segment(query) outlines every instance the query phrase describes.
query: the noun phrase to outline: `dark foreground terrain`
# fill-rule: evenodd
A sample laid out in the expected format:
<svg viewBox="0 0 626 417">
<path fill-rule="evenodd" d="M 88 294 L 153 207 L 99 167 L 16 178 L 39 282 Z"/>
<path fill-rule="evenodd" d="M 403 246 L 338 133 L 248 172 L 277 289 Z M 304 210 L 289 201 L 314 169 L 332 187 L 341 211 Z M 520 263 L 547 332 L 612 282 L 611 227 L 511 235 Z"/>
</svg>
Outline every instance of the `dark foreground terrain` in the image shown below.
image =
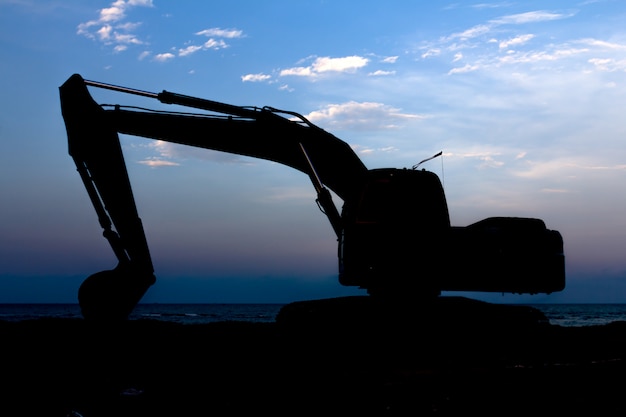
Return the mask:
<svg viewBox="0 0 626 417">
<path fill-rule="evenodd" d="M 226 322 L 200 325 L 183 325 L 149 320 L 129 321 L 114 325 L 100 325 L 82 320 L 46 319 L 13 323 L 0 321 L 2 363 L 1 416 L 228 416 L 257 415 L 321 416 L 334 415 L 414 416 L 427 415 L 626 415 L 626 321 L 591 327 L 563 327 L 548 325 L 540 313 L 527 307 L 490 305 L 465 299 L 446 299 L 427 307 L 409 309 L 396 306 L 384 310 L 362 298 L 296 303 L 284 308 L 275 323 Z"/>
</svg>

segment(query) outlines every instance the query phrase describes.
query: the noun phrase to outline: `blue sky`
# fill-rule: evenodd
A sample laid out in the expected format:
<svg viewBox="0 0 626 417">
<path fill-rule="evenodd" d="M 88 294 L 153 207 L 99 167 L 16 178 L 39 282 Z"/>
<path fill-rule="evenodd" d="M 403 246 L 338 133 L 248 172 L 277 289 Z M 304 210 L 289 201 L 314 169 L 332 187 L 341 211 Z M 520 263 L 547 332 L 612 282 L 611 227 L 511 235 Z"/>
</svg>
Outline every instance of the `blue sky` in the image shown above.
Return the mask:
<svg viewBox="0 0 626 417">
<path fill-rule="evenodd" d="M 626 192 L 626 120 L 623 114 L 626 94 L 626 3 L 619 1 L 376 2 L 326 1 L 68 1 L 0 0 L 1 79 L 0 124 L 0 302 L 74 302 L 79 283 L 90 274 L 116 265 L 67 150 L 65 130 L 59 107 L 58 87 L 74 72 L 88 79 L 154 92 L 165 90 L 238 105 L 268 106 L 295 111 L 352 145 L 368 168 L 408 167 L 442 150 L 444 156 L 423 166 L 439 175 L 445 187 L 452 225 L 464 226 L 489 216 L 539 217 L 565 237 L 567 288 L 561 293 L 533 296 L 475 295 L 479 298 L 507 302 L 626 302 Z M 122 136 L 129 172 L 151 250 L 158 280 L 143 301 L 174 302 L 277 302 L 362 293 L 337 283 L 336 243 L 331 226 L 315 205 L 315 191 L 305 174 L 265 161 Z M 98 101 L 161 108 L 159 102 L 103 91 L 91 91 Z"/>
</svg>

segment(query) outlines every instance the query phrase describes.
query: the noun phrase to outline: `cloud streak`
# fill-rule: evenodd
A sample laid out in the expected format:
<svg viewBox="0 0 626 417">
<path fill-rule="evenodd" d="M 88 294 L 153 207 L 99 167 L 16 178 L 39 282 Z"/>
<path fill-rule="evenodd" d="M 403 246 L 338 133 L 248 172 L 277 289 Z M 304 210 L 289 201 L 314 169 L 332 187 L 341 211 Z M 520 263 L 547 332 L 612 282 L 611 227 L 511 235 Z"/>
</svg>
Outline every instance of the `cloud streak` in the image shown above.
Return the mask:
<svg viewBox="0 0 626 417">
<path fill-rule="evenodd" d="M 243 31 L 235 29 L 210 28 L 196 32 L 195 35 L 208 37 L 210 38 L 201 44 L 196 44 L 188 45 L 184 47 L 174 48 L 178 51 L 176 53 L 168 52 L 154 55 L 153 60 L 160 62 L 166 62 L 178 57 L 188 57 L 201 51 L 226 49 L 231 46 L 222 38 L 228 39 L 232 39 L 244 37 Z M 143 57 L 150 54 L 144 53 Z"/>
<path fill-rule="evenodd" d="M 234 29 L 208 28 L 195 33 L 196 36 L 205 36 L 210 38 L 200 44 L 193 44 L 178 48 L 173 48 L 173 52 L 165 52 L 154 55 L 153 61 L 164 62 L 170 61 L 178 57 L 188 57 L 193 55 L 200 51 L 217 50 L 229 48 L 231 46 L 225 40 L 220 38 L 231 39 L 240 38 L 244 37 L 243 31 Z M 144 51 L 139 59 L 143 59 L 150 55 L 150 52 Z"/>
<path fill-rule="evenodd" d="M 371 102 L 360 102 L 350 101 L 350 102 L 339 104 L 330 104 L 319 110 L 310 113 L 305 117 L 313 123 L 322 125 L 332 130 L 349 130 L 362 131 L 385 130 L 398 128 L 400 124 L 409 120 L 419 120 L 427 118 L 427 116 L 415 114 L 402 113 L 399 109 L 379 103 Z"/>
<path fill-rule="evenodd" d="M 181 164 L 171 161 L 169 161 L 156 158 L 149 158 L 138 162 L 141 164 L 153 167 L 175 166 L 177 166 Z"/>
<path fill-rule="evenodd" d="M 149 156 L 137 162 L 141 164 L 156 168 L 182 165 L 183 161 L 190 159 L 232 164 L 230 163 L 249 165 L 254 164 L 254 159 L 240 156 L 235 154 L 177 144 L 160 140 L 156 140 L 147 147 L 156 155 Z"/>
<path fill-rule="evenodd" d="M 77 34 L 102 43 L 112 48 L 114 52 L 123 52 L 131 46 L 146 45 L 149 43 L 139 37 L 136 32 L 143 22 L 132 22 L 127 20 L 132 9 L 138 7 L 154 7 L 152 0 L 116 0 L 108 7 L 98 10 L 98 18 L 79 24 L 77 28 Z M 225 49 L 230 46 L 224 39 L 234 39 L 244 37 L 243 31 L 238 29 L 224 29 L 216 27 L 195 31 L 195 35 L 209 38 L 200 44 L 193 44 L 172 48 L 172 51 L 157 53 L 153 55 L 152 51 L 144 50 L 137 57 L 142 60 L 150 56 L 157 62 L 168 62 L 177 57 L 188 57 L 200 51 Z"/>
<path fill-rule="evenodd" d="M 251 73 L 241 76 L 242 82 L 274 82 L 278 78 L 287 78 L 292 77 L 308 79 L 317 79 L 321 77 L 329 78 L 333 75 L 352 74 L 357 74 L 359 70 L 366 67 L 371 63 L 371 59 L 362 56 L 354 55 L 340 57 L 331 57 L 327 56 L 319 57 L 309 57 L 300 61 L 303 62 L 310 61 L 310 64 L 305 66 L 296 66 L 283 69 L 276 71 L 276 77 L 269 74 L 261 73 Z M 392 70 L 373 70 L 366 75 L 376 77 L 396 75 L 396 72 Z M 398 61 L 398 56 L 390 56 L 382 59 L 381 62 L 385 64 L 394 64 Z M 293 91 L 292 89 L 283 84 L 279 89 L 286 91 Z"/>
<path fill-rule="evenodd" d="M 444 73 L 453 76 L 488 70 L 495 70 L 503 66 L 533 65 L 541 63 L 546 65 L 552 61 L 556 65 L 562 61 L 571 60 L 571 68 L 586 71 L 616 72 L 626 70 L 626 59 L 624 55 L 626 44 L 615 41 L 609 41 L 592 38 L 570 39 L 557 41 L 553 38 L 545 40 L 541 34 L 527 32 L 528 25 L 567 19 L 576 16 L 576 12 L 553 12 L 540 10 L 501 16 L 473 26 L 462 31 L 443 36 L 436 40 L 424 43 L 418 50 L 420 60 L 437 62 L 448 66 Z M 510 35 L 520 27 L 524 32 Z M 492 48 L 488 45 L 497 45 L 497 49 Z M 539 67 L 546 71 L 549 67 L 545 67 Z"/>
<path fill-rule="evenodd" d="M 312 77 L 316 77 L 326 73 L 352 73 L 368 64 L 369 59 L 359 56 L 353 56 L 341 57 L 337 58 L 327 57 L 316 57 L 311 64 L 307 66 L 293 67 L 285 69 L 280 71 L 280 76 L 291 76 Z"/>
<path fill-rule="evenodd" d="M 99 41 L 108 46 L 112 47 L 114 51 L 119 52 L 126 50 L 129 45 L 141 45 L 145 43 L 134 32 L 142 24 L 139 22 L 129 22 L 125 21 L 130 10 L 136 7 L 153 7 L 152 0 L 116 0 L 107 7 L 99 10 L 97 19 L 92 20 L 79 24 L 77 28 L 77 34 Z"/>
<path fill-rule="evenodd" d="M 206 50 L 216 50 L 228 48 L 230 46 L 223 38 L 228 39 L 232 39 L 244 37 L 243 31 L 234 29 L 209 28 L 196 32 L 195 35 L 208 37 L 210 39 L 199 45 L 191 45 L 178 49 L 178 56 L 189 56 L 199 51 Z"/>
</svg>

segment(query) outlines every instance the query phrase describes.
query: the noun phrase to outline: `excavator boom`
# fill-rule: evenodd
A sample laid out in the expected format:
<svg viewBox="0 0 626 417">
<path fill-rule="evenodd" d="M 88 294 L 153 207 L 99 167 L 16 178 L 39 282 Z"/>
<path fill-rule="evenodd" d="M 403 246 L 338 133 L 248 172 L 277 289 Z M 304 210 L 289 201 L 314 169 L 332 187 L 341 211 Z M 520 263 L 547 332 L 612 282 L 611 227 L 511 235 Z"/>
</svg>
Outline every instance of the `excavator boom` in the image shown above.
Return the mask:
<svg viewBox="0 0 626 417">
<path fill-rule="evenodd" d="M 100 126 L 115 130 L 116 132 L 242 155 L 277 162 L 310 175 L 311 165 L 315 166 L 319 180 L 344 200 L 368 170 L 348 144 L 297 115 L 296 120 L 281 117 L 279 113 L 297 114 L 269 108 L 255 109 L 230 105 L 164 91 L 157 94 L 85 80 L 75 74 L 61 88 L 62 107 L 74 107 L 63 114 L 74 115 L 86 113 L 100 118 Z M 127 110 L 119 106 L 105 111 L 91 97 L 87 89 L 89 85 L 155 98 L 164 103 L 192 107 L 214 113 L 210 114 L 189 114 Z M 70 149 L 75 141 L 70 137 Z M 226 116 L 214 114 L 223 112 Z M 95 126 L 87 127 L 93 130 Z M 305 155 L 301 149 L 306 149 Z"/>
</svg>

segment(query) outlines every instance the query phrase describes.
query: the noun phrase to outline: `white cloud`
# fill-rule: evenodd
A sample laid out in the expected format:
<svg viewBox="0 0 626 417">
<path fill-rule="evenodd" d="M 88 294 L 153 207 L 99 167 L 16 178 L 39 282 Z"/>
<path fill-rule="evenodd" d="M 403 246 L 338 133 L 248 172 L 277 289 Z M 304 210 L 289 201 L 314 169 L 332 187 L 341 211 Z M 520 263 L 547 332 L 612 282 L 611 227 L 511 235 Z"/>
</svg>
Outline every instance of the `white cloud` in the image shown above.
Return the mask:
<svg viewBox="0 0 626 417">
<path fill-rule="evenodd" d="M 138 161 L 138 163 L 152 167 L 174 166 L 178 166 L 181 165 L 175 162 L 169 161 L 168 161 L 156 158 L 150 158 L 140 161 Z"/>
<path fill-rule="evenodd" d="M 504 166 L 504 162 L 496 159 L 492 156 L 487 156 L 480 157 L 479 159 L 481 162 L 479 166 L 479 168 L 500 168 L 500 167 Z"/>
<path fill-rule="evenodd" d="M 138 22 L 123 22 L 126 17 L 129 10 L 134 7 L 152 7 L 152 0 L 116 0 L 107 7 L 100 9 L 98 19 L 93 20 L 79 24 L 77 28 L 77 34 L 85 36 L 91 39 L 99 40 L 106 45 L 110 45 L 114 51 L 119 52 L 127 49 L 128 45 L 135 44 L 144 44 L 133 32 L 142 24 Z"/>
<path fill-rule="evenodd" d="M 204 43 L 203 46 L 204 49 L 216 49 L 214 50 L 220 49 L 227 48 L 228 44 L 222 40 L 216 40 L 211 38 Z"/>
<path fill-rule="evenodd" d="M 310 76 L 314 75 L 314 74 L 310 67 L 295 67 L 287 69 L 281 71 L 280 74 L 282 76 L 288 76 L 292 75 L 297 76 Z"/>
<path fill-rule="evenodd" d="M 129 0 L 126 2 L 130 5 L 135 6 L 141 6 L 152 7 L 153 5 L 153 1 L 151 0 Z"/>
<path fill-rule="evenodd" d="M 466 30 L 440 38 L 442 43 L 447 43 L 455 40 L 459 40 L 463 42 L 480 37 L 491 32 L 494 27 L 505 25 L 518 25 L 537 22 L 561 19 L 567 18 L 572 16 L 572 14 L 553 13 L 544 11 L 534 11 L 523 13 L 504 16 L 489 21 L 488 23 L 476 25 Z M 507 43 L 516 44 L 523 43 L 532 38 L 532 35 L 522 35 L 521 37 L 513 39 L 509 41 L 504 41 L 504 45 L 500 48 L 507 48 Z M 430 56 L 429 51 L 421 57 Z M 456 48 L 462 47 L 459 45 L 450 46 Z M 432 50 L 437 52 L 437 49 Z"/>
<path fill-rule="evenodd" d="M 544 51 L 535 51 L 509 54 L 503 57 L 499 58 L 499 62 L 511 64 L 512 63 L 529 63 L 545 61 L 553 61 L 589 52 L 589 49 L 577 49 L 569 48 L 567 49 L 561 49 L 550 52 Z"/>
<path fill-rule="evenodd" d="M 380 130 L 398 128 L 398 122 L 405 121 L 411 119 L 423 119 L 427 116 L 402 113 L 397 109 L 380 103 L 368 102 L 360 102 L 350 101 L 350 102 L 339 104 L 331 104 L 320 110 L 311 112 L 306 116 L 311 122 L 322 125 L 333 130 L 341 130 L 345 129 L 358 130 Z"/>
<path fill-rule="evenodd" d="M 474 150 L 469 150 L 469 151 L 454 153 L 446 153 L 446 157 L 453 157 L 468 160 L 475 161 L 479 164 L 475 166 L 480 169 L 489 168 L 502 168 L 505 164 L 502 160 L 502 152 L 497 150 L 483 149 Z"/>
<path fill-rule="evenodd" d="M 160 62 L 165 62 L 174 58 L 175 58 L 175 55 L 171 53 L 161 53 L 163 54 L 159 54 L 155 55 L 154 60 Z"/>
<path fill-rule="evenodd" d="M 242 82 L 257 82 L 266 81 L 272 78 L 271 77 L 270 75 L 264 74 L 258 73 L 260 74 L 248 74 L 241 76 Z"/>
<path fill-rule="evenodd" d="M 585 169 L 584 164 L 586 163 L 581 157 L 563 157 L 542 161 L 530 162 L 524 166 L 524 169 L 516 170 L 512 172 L 515 176 L 522 178 L 536 179 L 539 178 L 574 178 L 578 177 L 583 169 Z"/>
<path fill-rule="evenodd" d="M 594 46 L 602 49 L 622 51 L 626 51 L 626 44 L 621 44 L 594 39 L 583 39 L 578 42 L 592 46 Z"/>
<path fill-rule="evenodd" d="M 505 49 L 511 47 L 509 46 L 514 46 L 521 45 L 532 39 L 535 36 L 531 34 L 526 34 L 524 35 L 516 36 L 516 37 L 503 41 L 502 40 L 499 44 L 499 48 L 501 49 Z"/>
<path fill-rule="evenodd" d="M 538 22 L 545 21 L 556 20 L 565 18 L 573 16 L 571 14 L 565 14 L 555 13 L 543 11 L 532 11 L 523 13 L 504 16 L 498 18 L 491 21 L 491 23 L 500 25 L 511 24 L 522 24 Z"/>
<path fill-rule="evenodd" d="M 137 39 L 134 35 L 128 34 L 123 34 L 115 32 L 113 35 L 114 41 L 119 44 L 141 44 L 144 43 Z"/>
<path fill-rule="evenodd" d="M 101 42 L 112 47 L 114 51 L 119 52 L 126 50 L 129 45 L 140 45 L 145 43 L 134 32 L 141 26 L 141 22 L 132 22 L 126 21 L 127 16 L 133 7 L 153 7 L 152 0 L 116 0 L 107 7 L 100 9 L 98 19 L 93 20 L 79 24 L 77 30 L 78 34 Z M 201 50 L 211 49 L 216 50 L 226 48 L 230 46 L 221 38 L 228 39 L 240 38 L 244 36 L 243 31 L 236 29 L 209 28 L 196 32 L 198 36 L 211 37 L 201 45 L 191 45 L 178 48 L 178 56 L 189 56 Z M 171 59 L 176 56 L 167 52 L 155 56 L 155 60 L 163 62 Z M 145 52 L 140 55 L 140 59 L 145 58 Z"/>
<path fill-rule="evenodd" d="M 384 76 L 395 75 L 396 71 L 388 71 L 378 70 L 368 74 L 368 76 Z"/>
<path fill-rule="evenodd" d="M 449 75 L 454 74 L 465 73 L 475 71 L 481 68 L 477 65 L 473 65 L 467 64 L 465 66 L 451 69 L 448 73 Z"/>
<path fill-rule="evenodd" d="M 321 57 L 316 58 L 310 66 L 306 67 L 295 67 L 283 70 L 280 73 L 281 76 L 316 76 L 323 73 L 334 72 L 345 73 L 343 72 L 351 73 L 367 65 L 369 61 L 368 59 L 358 56 L 348 56 L 339 58 Z"/>
<path fill-rule="evenodd" d="M 193 45 L 185 48 L 179 49 L 179 56 L 185 56 L 190 55 L 202 49 L 202 46 L 200 46 Z"/>
<path fill-rule="evenodd" d="M 471 50 L 476 48 L 478 44 L 470 44 L 466 42 L 489 34 L 496 27 L 502 25 L 516 25 L 569 18 L 574 14 L 555 13 L 543 11 L 530 12 L 503 16 L 492 20 L 485 24 L 476 25 L 464 31 L 441 38 L 439 47 L 430 47 L 427 52 L 422 54 L 422 58 L 434 56 L 441 54 L 442 50 L 455 52 L 453 62 L 459 61 L 462 56 L 458 50 L 463 49 Z M 509 39 L 498 42 L 500 50 L 506 50 L 507 56 L 494 58 L 493 56 L 486 55 L 474 57 L 468 57 L 467 61 L 475 61 L 464 66 L 451 69 L 447 74 L 454 74 L 471 72 L 494 64 L 522 62 L 531 62 L 555 60 L 583 51 L 579 49 L 566 48 L 552 53 L 541 51 L 527 52 L 520 54 L 507 48 L 522 45 L 536 37 L 532 34 L 520 34 Z M 497 42 L 491 35 L 488 39 L 483 40 L 487 43 L 493 43 Z M 456 41 L 463 41 L 460 43 L 452 43 Z"/>
<path fill-rule="evenodd" d="M 102 22 L 114 22 L 123 19 L 125 16 L 124 8 L 125 10 L 125 3 L 122 1 L 116 1 L 112 6 L 108 8 L 104 8 L 100 10 L 100 14 L 99 21 Z"/>
<path fill-rule="evenodd" d="M 96 33 L 101 41 L 106 41 L 111 38 L 111 34 L 113 29 L 112 26 L 108 25 L 103 25 L 98 31 L 97 29 Z"/>
<path fill-rule="evenodd" d="M 213 28 L 207 29 L 195 33 L 196 35 L 203 36 L 210 36 L 210 39 L 206 40 L 202 45 L 191 45 L 178 49 L 178 56 L 182 57 L 185 56 L 189 56 L 199 51 L 206 50 L 216 50 L 228 48 L 230 46 L 222 39 L 215 39 L 214 37 L 220 38 L 221 37 L 230 39 L 243 37 L 243 32 L 240 30 L 232 29 L 226 30 L 218 28 Z"/>
<path fill-rule="evenodd" d="M 383 59 L 382 62 L 387 63 L 396 63 L 399 57 L 397 56 L 391 56 Z"/>
<path fill-rule="evenodd" d="M 610 72 L 619 71 L 626 71 L 626 59 L 617 60 L 612 58 L 604 58 L 602 59 L 598 58 L 594 58 L 587 61 L 595 66 L 594 67 L 600 71 Z"/>
<path fill-rule="evenodd" d="M 350 72 L 367 65 L 369 59 L 357 56 L 349 56 L 347 57 L 339 58 L 321 57 L 316 59 L 312 66 L 314 71 L 318 73 L 327 72 Z"/>
<path fill-rule="evenodd" d="M 453 34 L 443 39 L 446 41 L 450 41 L 455 39 L 466 40 L 474 38 L 484 34 L 491 30 L 491 26 L 487 25 L 478 25 L 473 27 L 462 32 Z"/>
<path fill-rule="evenodd" d="M 448 69 L 448 75 L 468 73 L 485 69 L 494 71 L 504 65 L 535 65 L 541 62 L 543 71 L 551 69 L 550 64 L 569 59 L 571 67 L 587 72 L 617 72 L 626 71 L 626 59 L 623 54 L 626 49 L 626 43 L 596 39 L 589 37 L 576 40 L 567 40 L 557 43 L 551 40 L 547 44 L 535 34 L 526 33 L 516 34 L 508 38 L 497 40 L 491 32 L 496 27 L 502 25 L 518 25 L 564 19 L 574 16 L 574 13 L 557 13 L 541 11 L 503 16 L 492 20 L 485 24 L 478 24 L 467 30 L 439 38 L 439 41 L 428 45 L 420 57 L 429 58 L 438 56 L 449 57 L 451 62 L 458 62 L 463 58 L 464 65 Z M 535 49 L 518 50 L 520 46 L 528 44 L 532 40 L 537 40 Z M 497 43 L 498 51 L 482 48 L 481 43 Z M 556 71 L 562 71 L 561 67 L 551 66 Z M 489 33 L 488 37 L 478 37 Z"/>
<path fill-rule="evenodd" d="M 197 35 L 205 36 L 209 37 L 230 38 L 239 38 L 243 36 L 243 31 L 235 29 L 229 29 L 213 28 L 206 29 L 195 33 Z"/>
<path fill-rule="evenodd" d="M 370 147 L 366 147 L 361 145 L 355 145 L 351 148 L 358 154 L 368 156 L 373 154 L 390 153 L 397 152 L 398 150 L 396 147 L 390 146 L 379 148 Z"/>
<path fill-rule="evenodd" d="M 235 154 L 188 146 L 160 140 L 155 140 L 148 145 L 149 148 L 153 149 L 157 156 L 146 158 L 140 163 L 152 166 L 169 166 L 180 165 L 180 163 L 173 161 L 181 161 L 190 159 L 216 162 L 221 163 L 250 165 L 255 163 L 254 159 Z"/>
<path fill-rule="evenodd" d="M 511 5 L 507 2 L 502 2 L 504 3 L 481 3 L 468 6 L 471 8 L 478 9 L 488 9 L 505 7 L 509 7 Z"/>
<path fill-rule="evenodd" d="M 128 22 L 124 23 L 121 23 L 116 25 L 117 28 L 122 29 L 126 31 L 132 31 L 138 28 L 142 24 L 139 22 Z"/>
<path fill-rule="evenodd" d="M 421 55 L 421 58 L 428 58 L 433 56 L 437 56 L 441 54 L 441 50 L 439 49 L 429 49 Z"/>
</svg>

